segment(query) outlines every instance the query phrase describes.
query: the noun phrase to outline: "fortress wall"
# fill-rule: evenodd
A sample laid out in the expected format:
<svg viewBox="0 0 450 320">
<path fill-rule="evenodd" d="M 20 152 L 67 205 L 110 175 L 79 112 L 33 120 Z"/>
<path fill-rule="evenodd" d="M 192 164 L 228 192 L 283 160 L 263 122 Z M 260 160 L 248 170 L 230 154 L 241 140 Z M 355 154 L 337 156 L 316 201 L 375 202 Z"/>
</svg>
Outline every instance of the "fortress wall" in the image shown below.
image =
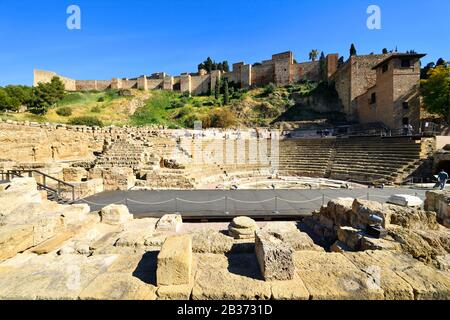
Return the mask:
<svg viewBox="0 0 450 320">
<path fill-rule="evenodd" d="M 154 90 L 163 89 L 164 87 L 164 79 L 147 79 L 147 88 L 150 90 Z"/>
<path fill-rule="evenodd" d="M 76 83 L 76 90 L 78 91 L 82 91 L 97 90 L 97 80 L 77 80 Z"/>
<path fill-rule="evenodd" d="M 252 83 L 255 85 L 259 86 L 263 86 L 269 84 L 270 82 L 274 83 L 275 79 L 274 78 L 274 64 L 263 64 L 261 65 L 256 65 L 252 67 Z"/>
<path fill-rule="evenodd" d="M 293 82 L 293 76 L 291 72 L 292 66 L 291 61 L 287 59 L 283 59 L 285 60 L 278 60 L 276 61 L 274 66 L 275 78 L 275 84 L 279 86 L 284 86 L 289 84 Z"/>
<path fill-rule="evenodd" d="M 53 77 L 59 77 L 60 79 L 64 84 L 67 91 L 75 91 L 76 89 L 76 80 L 65 77 L 63 77 L 59 75 L 54 72 L 41 70 L 34 70 L 34 79 L 33 86 L 37 86 L 40 83 L 49 83 Z"/>
<path fill-rule="evenodd" d="M 192 86 L 191 75 L 187 74 L 185 75 L 180 76 L 180 90 L 182 93 L 186 92 L 191 93 L 192 91 Z"/>
<path fill-rule="evenodd" d="M 227 79 L 229 83 L 234 82 L 234 83 L 238 83 L 238 78 L 235 72 L 232 71 L 227 73 L 222 74 L 222 78 Z"/>
<path fill-rule="evenodd" d="M 326 56 L 327 62 L 327 75 L 328 79 L 337 71 L 339 62 L 339 55 L 337 54 L 330 54 Z"/>
<path fill-rule="evenodd" d="M 122 82 L 122 88 L 125 89 L 134 89 L 138 88 L 138 82 L 137 80 L 133 80 L 123 79 Z"/>
<path fill-rule="evenodd" d="M 97 90 L 103 91 L 101 90 L 111 89 L 112 81 L 110 80 L 98 80 L 97 83 Z"/>
<path fill-rule="evenodd" d="M 300 81 L 304 79 L 305 78 L 309 80 L 316 81 L 318 81 L 320 77 L 319 73 L 319 61 L 315 61 L 313 62 L 306 62 L 297 64 L 297 69 L 294 74 L 294 81 Z"/>
<path fill-rule="evenodd" d="M 191 76 L 191 93 L 197 95 L 206 94 L 209 92 L 211 83 L 211 77 L 208 73 L 208 75 L 198 76 Z"/>
</svg>

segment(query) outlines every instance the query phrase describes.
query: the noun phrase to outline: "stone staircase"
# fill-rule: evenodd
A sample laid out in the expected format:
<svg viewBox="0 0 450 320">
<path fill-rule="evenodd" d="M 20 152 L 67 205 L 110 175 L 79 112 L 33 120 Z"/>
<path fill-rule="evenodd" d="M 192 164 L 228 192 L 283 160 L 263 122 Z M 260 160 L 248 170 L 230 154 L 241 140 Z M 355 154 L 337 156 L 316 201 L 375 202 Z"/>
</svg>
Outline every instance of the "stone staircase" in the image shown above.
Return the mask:
<svg viewBox="0 0 450 320">
<path fill-rule="evenodd" d="M 131 168 L 134 170 L 138 170 L 144 167 L 148 160 L 148 147 L 143 141 L 133 141 L 120 139 L 111 143 L 106 149 L 103 154 L 98 157 L 95 165 L 99 168 L 103 168 L 107 169 L 112 168 Z"/>
<path fill-rule="evenodd" d="M 406 137 L 391 138 L 369 137 L 360 137 L 362 138 L 339 139 L 336 143 L 336 154 L 331 169 L 331 177 L 335 179 L 348 180 L 352 180 L 365 183 L 386 184 L 402 183 L 408 176 L 412 172 L 420 165 L 423 158 L 421 141 Z"/>
<path fill-rule="evenodd" d="M 429 148 L 423 143 L 410 137 L 383 138 L 379 137 L 353 137 L 345 139 L 288 139 L 280 141 L 280 149 L 279 164 L 280 175 L 297 176 L 322 177 L 343 180 L 351 180 L 364 183 L 386 184 L 403 183 L 425 160 L 428 155 L 427 151 Z"/>
<path fill-rule="evenodd" d="M 280 175 L 293 176 L 324 177 L 327 175 L 327 171 L 329 171 L 329 163 L 331 158 L 332 158 L 334 139 L 288 139 L 280 141 L 280 151 L 278 165 Z"/>
</svg>

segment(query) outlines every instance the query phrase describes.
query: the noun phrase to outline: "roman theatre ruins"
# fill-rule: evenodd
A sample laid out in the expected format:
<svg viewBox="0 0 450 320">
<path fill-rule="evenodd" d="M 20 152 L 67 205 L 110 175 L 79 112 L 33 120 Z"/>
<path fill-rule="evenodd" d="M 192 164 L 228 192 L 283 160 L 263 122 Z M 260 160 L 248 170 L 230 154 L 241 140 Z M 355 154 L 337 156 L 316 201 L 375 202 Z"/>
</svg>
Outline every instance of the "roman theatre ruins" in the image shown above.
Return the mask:
<svg viewBox="0 0 450 320">
<path fill-rule="evenodd" d="M 448 161 L 448 137 L 386 136 L 298 137 L 270 129 L 236 130 L 172 130 L 149 127 L 92 127 L 8 121 L 0 121 L 0 299 L 194 299 L 292 299 L 296 300 L 341 299 L 429 300 L 450 298 L 450 273 L 449 192 L 427 189 L 426 177 L 431 176 Z"/>
</svg>

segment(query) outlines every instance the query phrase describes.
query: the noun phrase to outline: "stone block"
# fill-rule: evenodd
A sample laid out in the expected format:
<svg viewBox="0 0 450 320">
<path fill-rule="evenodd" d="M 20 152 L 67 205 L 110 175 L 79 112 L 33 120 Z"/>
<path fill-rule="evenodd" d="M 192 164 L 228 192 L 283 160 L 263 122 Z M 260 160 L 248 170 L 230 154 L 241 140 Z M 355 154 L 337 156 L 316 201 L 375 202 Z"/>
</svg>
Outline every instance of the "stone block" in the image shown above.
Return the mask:
<svg viewBox="0 0 450 320">
<path fill-rule="evenodd" d="M 292 254 L 293 254 L 293 249 L 272 235 L 265 231 L 256 231 L 255 251 L 262 275 L 266 281 L 281 280 L 292 280 L 295 272 Z"/>
<path fill-rule="evenodd" d="M 361 239 L 361 243 L 360 250 L 364 251 L 371 250 L 392 250 L 397 251 L 401 250 L 401 245 L 398 243 L 392 240 L 386 239 L 378 239 L 366 236 L 365 236 Z"/>
<path fill-rule="evenodd" d="M 63 219 L 63 224 L 67 227 L 78 226 L 82 224 L 87 220 L 91 210 L 88 204 L 75 204 L 74 205 L 66 206 L 64 207 L 62 215 Z M 96 215 L 96 213 L 92 213 L 92 215 Z"/>
<path fill-rule="evenodd" d="M 283 281 L 275 281 L 271 283 L 272 297 L 273 300 L 291 300 L 295 301 L 304 300 L 309 300 L 310 296 L 308 291 L 305 286 L 302 280 L 297 276 L 293 280 Z"/>
<path fill-rule="evenodd" d="M 103 171 L 103 175 L 104 189 L 106 191 L 111 191 L 122 190 L 126 191 L 130 189 L 135 186 L 136 180 L 134 173 L 132 168 L 110 168 L 112 169 L 107 169 Z"/>
<path fill-rule="evenodd" d="M 63 180 L 67 182 L 82 182 L 83 180 L 88 178 L 88 172 L 87 170 L 83 168 L 72 167 L 70 168 L 63 168 Z"/>
<path fill-rule="evenodd" d="M 346 245 L 351 250 L 355 251 L 359 250 L 361 245 L 361 241 L 363 237 L 363 232 L 360 230 L 350 227 L 339 227 L 337 232 L 338 238 L 338 240 Z"/>
<path fill-rule="evenodd" d="M 389 198 L 388 203 L 405 207 L 420 207 L 423 205 L 423 201 L 418 197 L 409 195 L 398 194 L 400 195 L 393 195 Z"/>
<path fill-rule="evenodd" d="M 157 222 L 156 226 L 156 230 L 159 231 L 172 232 L 177 233 L 181 230 L 183 223 L 181 215 L 169 214 L 170 215 L 165 215 Z"/>
<path fill-rule="evenodd" d="M 261 279 L 260 272 L 255 254 L 231 254 L 226 256 L 221 254 L 197 254 L 196 259 L 198 263 L 192 294 L 192 300 L 267 300 L 271 298 L 271 283 L 266 282 Z"/>
<path fill-rule="evenodd" d="M 350 251 L 352 251 L 346 244 L 340 241 L 336 241 L 330 248 L 330 251 L 333 252 L 338 253 L 342 253 Z"/>
<path fill-rule="evenodd" d="M 26 204 L 39 204 L 43 202 L 40 192 L 37 189 L 37 184 L 35 178 L 15 178 L 9 183 L 3 184 L 0 190 L 0 215 L 7 215 L 14 211 L 17 208 Z"/>
<path fill-rule="evenodd" d="M 190 236 L 179 236 L 177 237 L 171 237 L 166 240 L 162 247 L 157 259 L 157 282 L 158 286 L 163 286 L 184 285 L 190 283 L 192 268 L 192 240 Z"/>
<path fill-rule="evenodd" d="M 294 262 L 299 276 L 302 280 L 310 294 L 310 300 L 380 300 L 384 298 L 382 289 L 370 285 L 372 278 L 360 270 L 340 253 L 327 253 L 311 251 L 299 251 L 294 253 Z"/>
<path fill-rule="evenodd" d="M 29 224 L 33 225 L 33 229 L 34 236 L 33 245 L 35 246 L 53 237 L 59 233 L 64 231 L 63 222 L 61 215 L 56 213 L 47 213 L 45 214 L 41 214 L 29 221 Z"/>
<path fill-rule="evenodd" d="M 404 280 L 394 272 L 391 270 L 401 266 L 393 262 L 387 262 L 380 256 L 379 258 L 375 258 L 365 252 L 359 252 L 357 253 L 344 253 L 345 257 L 350 260 L 353 264 L 366 274 L 371 275 L 372 280 L 369 282 L 375 287 L 380 287 L 384 292 L 384 299 L 389 300 L 414 300 L 413 288 Z"/>
<path fill-rule="evenodd" d="M 144 282 L 128 273 L 106 273 L 100 275 L 83 290 L 80 295 L 80 300 L 156 300 L 156 288 L 153 286 Z"/>
<path fill-rule="evenodd" d="M 6 226 L 0 227 L 0 261 L 8 259 L 15 256 L 16 254 L 24 251 L 28 249 L 33 246 L 34 242 L 33 225 L 26 225 L 16 226 L 12 225 L 10 226 Z"/>
<path fill-rule="evenodd" d="M 192 292 L 193 284 L 189 284 L 187 285 L 165 286 L 161 286 L 158 288 L 157 295 L 157 299 L 160 300 L 176 300 L 181 301 L 179 300 L 185 301 L 190 300 L 191 292 Z"/>
<path fill-rule="evenodd" d="M 129 213 L 129 212 L 128 208 L 124 205 L 114 205 L 114 204 L 103 208 L 100 213 L 101 217 L 101 222 L 104 223 L 112 225 L 120 225 L 125 223 L 131 220 L 133 220 L 133 215 Z"/>
<path fill-rule="evenodd" d="M 196 253 L 213 253 L 218 254 L 231 252 L 234 244 L 234 239 L 219 232 L 214 230 L 208 229 L 210 230 L 203 230 L 196 232 L 192 233 L 193 251 Z"/>
<path fill-rule="evenodd" d="M 74 236 L 73 232 L 68 231 L 60 234 L 48 240 L 43 242 L 37 246 L 32 249 L 32 253 L 33 252 L 37 254 L 47 254 L 57 249 L 63 245 L 67 240 Z M 69 248 L 68 246 L 61 251 L 61 254 L 66 254 L 73 253 Z"/>
</svg>

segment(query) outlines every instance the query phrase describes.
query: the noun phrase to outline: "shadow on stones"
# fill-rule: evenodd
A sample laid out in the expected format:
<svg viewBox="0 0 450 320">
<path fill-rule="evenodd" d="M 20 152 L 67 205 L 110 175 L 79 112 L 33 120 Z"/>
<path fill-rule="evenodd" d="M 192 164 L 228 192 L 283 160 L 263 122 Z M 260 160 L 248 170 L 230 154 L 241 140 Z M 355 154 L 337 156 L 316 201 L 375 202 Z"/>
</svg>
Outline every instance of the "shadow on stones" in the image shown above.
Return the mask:
<svg viewBox="0 0 450 320">
<path fill-rule="evenodd" d="M 259 265 L 255 254 L 226 254 L 228 261 L 228 271 L 233 274 L 246 277 L 253 279 L 260 280 L 264 280 L 259 269 Z"/>
<path fill-rule="evenodd" d="M 157 264 L 157 258 L 159 251 L 151 251 L 144 254 L 141 260 L 134 271 L 132 275 L 145 283 L 150 285 L 157 286 L 156 276 Z"/>
<path fill-rule="evenodd" d="M 308 226 L 304 223 L 304 222 L 300 221 L 296 223 L 297 227 L 301 232 L 305 233 L 313 240 L 314 244 L 315 244 L 322 247 L 323 248 L 327 251 L 329 251 L 329 249 L 332 244 L 328 243 L 324 239 L 319 236 Z"/>
</svg>

